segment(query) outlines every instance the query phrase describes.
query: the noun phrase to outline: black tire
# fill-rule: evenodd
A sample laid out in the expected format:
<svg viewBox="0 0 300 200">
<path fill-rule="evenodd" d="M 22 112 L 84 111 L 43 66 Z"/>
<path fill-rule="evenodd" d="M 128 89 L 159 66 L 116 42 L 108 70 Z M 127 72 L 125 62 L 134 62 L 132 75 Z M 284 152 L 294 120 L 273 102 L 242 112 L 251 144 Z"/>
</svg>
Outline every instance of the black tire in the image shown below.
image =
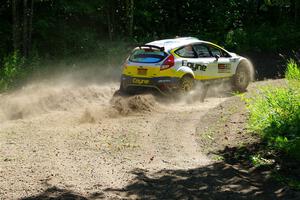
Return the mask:
<svg viewBox="0 0 300 200">
<path fill-rule="evenodd" d="M 138 88 L 133 86 L 125 87 L 121 81 L 119 90 L 121 95 L 125 96 L 129 96 L 139 94 L 141 92 L 141 88 Z"/>
<path fill-rule="evenodd" d="M 194 88 L 194 78 L 190 75 L 185 75 L 180 79 L 179 88 L 180 92 L 185 93 L 186 93 L 190 91 Z"/>
<path fill-rule="evenodd" d="M 251 81 L 251 76 L 250 67 L 247 63 L 242 61 L 238 66 L 235 74 L 232 79 L 232 82 L 233 90 L 237 92 L 245 92 L 246 90 L 246 89 Z"/>
<path fill-rule="evenodd" d="M 119 90 L 116 91 L 113 96 L 115 97 L 116 96 L 126 96 L 130 95 L 130 91 L 126 88 L 124 87 L 122 81 L 121 81 L 120 85 Z"/>
</svg>

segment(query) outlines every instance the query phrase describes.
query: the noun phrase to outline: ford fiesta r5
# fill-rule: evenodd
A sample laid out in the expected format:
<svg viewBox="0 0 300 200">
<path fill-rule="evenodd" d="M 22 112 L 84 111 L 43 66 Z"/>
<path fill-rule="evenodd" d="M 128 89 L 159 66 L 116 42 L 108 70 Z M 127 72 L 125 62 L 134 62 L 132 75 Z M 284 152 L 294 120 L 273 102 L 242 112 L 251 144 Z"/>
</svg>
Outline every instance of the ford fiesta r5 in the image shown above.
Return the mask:
<svg viewBox="0 0 300 200">
<path fill-rule="evenodd" d="M 136 47 L 123 65 L 120 88 L 120 91 L 124 93 L 132 93 L 139 88 L 154 88 L 163 93 L 178 91 L 187 92 L 193 89 L 196 80 L 203 81 L 207 81 L 227 78 L 231 79 L 234 90 L 241 92 L 245 91 L 251 80 L 251 69 L 250 62 L 245 58 L 234 53 L 229 52 L 213 43 L 190 37 L 183 37 L 185 38 L 168 39 L 155 41 Z"/>
</svg>

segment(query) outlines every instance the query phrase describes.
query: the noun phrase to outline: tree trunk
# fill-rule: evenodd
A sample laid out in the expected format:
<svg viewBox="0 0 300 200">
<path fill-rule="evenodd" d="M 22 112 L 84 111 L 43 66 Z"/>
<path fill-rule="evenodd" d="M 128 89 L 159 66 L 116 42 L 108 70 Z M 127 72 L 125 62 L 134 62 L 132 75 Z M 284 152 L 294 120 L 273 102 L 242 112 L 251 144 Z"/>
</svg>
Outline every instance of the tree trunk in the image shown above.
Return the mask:
<svg viewBox="0 0 300 200">
<path fill-rule="evenodd" d="M 32 37 L 32 24 L 33 16 L 34 0 L 23 0 L 23 13 L 22 32 L 22 53 L 24 57 L 28 57 L 29 54 L 31 49 Z"/>
<path fill-rule="evenodd" d="M 29 19 L 28 26 L 28 53 L 29 55 L 31 50 L 32 44 L 32 29 L 33 31 L 32 27 L 33 15 L 34 4 L 34 0 L 31 0 L 30 3 Z"/>
<path fill-rule="evenodd" d="M 27 57 L 28 55 L 28 14 L 29 16 L 28 11 L 28 2 L 27 0 L 23 0 L 23 27 L 22 25 L 23 31 L 23 52 L 22 52 L 24 57 Z"/>
<path fill-rule="evenodd" d="M 134 12 L 134 0 L 126 0 L 126 9 L 127 21 L 126 25 L 127 23 L 128 36 L 131 37 L 133 36 L 133 24 L 134 16 L 133 18 Z"/>
<path fill-rule="evenodd" d="M 108 36 L 110 41 L 112 41 L 114 37 L 114 14 L 115 10 L 114 9 L 115 4 L 114 1 L 111 1 L 107 3 L 106 2 L 107 20 Z"/>
<path fill-rule="evenodd" d="M 113 37 L 113 28 L 111 22 L 111 18 L 110 5 L 109 8 L 107 10 L 107 20 L 108 34 L 109 40 L 112 41 Z"/>
<path fill-rule="evenodd" d="M 295 0 L 295 6 L 294 10 L 295 8 L 294 13 L 294 20 L 296 24 L 299 23 L 300 19 L 299 20 L 300 16 L 299 14 L 300 10 L 300 0 Z"/>
<path fill-rule="evenodd" d="M 13 20 L 12 27 L 12 31 L 13 43 L 13 47 L 14 51 L 19 51 L 20 49 L 20 29 L 19 14 L 18 10 L 19 6 L 18 7 L 19 1 L 20 0 L 12 0 L 12 22 Z"/>
</svg>

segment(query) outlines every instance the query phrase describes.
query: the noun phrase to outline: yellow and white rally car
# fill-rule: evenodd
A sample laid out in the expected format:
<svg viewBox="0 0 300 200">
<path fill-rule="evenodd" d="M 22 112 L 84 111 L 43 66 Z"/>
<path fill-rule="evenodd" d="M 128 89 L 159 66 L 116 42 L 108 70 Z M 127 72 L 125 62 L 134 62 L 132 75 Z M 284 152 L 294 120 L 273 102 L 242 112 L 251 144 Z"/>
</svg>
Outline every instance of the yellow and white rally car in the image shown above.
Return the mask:
<svg viewBox="0 0 300 200">
<path fill-rule="evenodd" d="M 250 63 L 247 59 L 236 54 L 229 52 L 215 44 L 192 37 L 181 37 L 183 38 L 168 39 L 155 41 L 136 47 L 128 58 L 123 66 L 122 74 L 121 78 L 120 91 L 126 93 L 131 93 L 138 88 L 152 87 L 163 93 L 170 91 L 181 91 L 186 92 L 192 90 L 195 84 L 196 80 L 203 81 L 207 81 L 227 78 L 231 78 L 234 89 L 241 92 L 245 91 L 251 80 Z"/>
</svg>

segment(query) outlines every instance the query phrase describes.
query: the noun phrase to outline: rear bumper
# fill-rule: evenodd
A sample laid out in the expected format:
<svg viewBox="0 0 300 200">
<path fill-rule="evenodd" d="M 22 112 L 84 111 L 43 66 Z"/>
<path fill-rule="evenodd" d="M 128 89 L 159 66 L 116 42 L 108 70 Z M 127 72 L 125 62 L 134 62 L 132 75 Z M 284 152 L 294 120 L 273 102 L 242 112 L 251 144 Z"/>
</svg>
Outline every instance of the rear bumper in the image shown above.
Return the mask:
<svg viewBox="0 0 300 200">
<path fill-rule="evenodd" d="M 154 88 L 158 90 L 163 93 L 177 89 L 179 85 L 180 78 L 172 77 L 162 77 L 148 78 L 134 77 L 123 75 L 122 74 L 121 79 L 122 87 L 125 89 L 129 87 L 147 87 Z"/>
</svg>

